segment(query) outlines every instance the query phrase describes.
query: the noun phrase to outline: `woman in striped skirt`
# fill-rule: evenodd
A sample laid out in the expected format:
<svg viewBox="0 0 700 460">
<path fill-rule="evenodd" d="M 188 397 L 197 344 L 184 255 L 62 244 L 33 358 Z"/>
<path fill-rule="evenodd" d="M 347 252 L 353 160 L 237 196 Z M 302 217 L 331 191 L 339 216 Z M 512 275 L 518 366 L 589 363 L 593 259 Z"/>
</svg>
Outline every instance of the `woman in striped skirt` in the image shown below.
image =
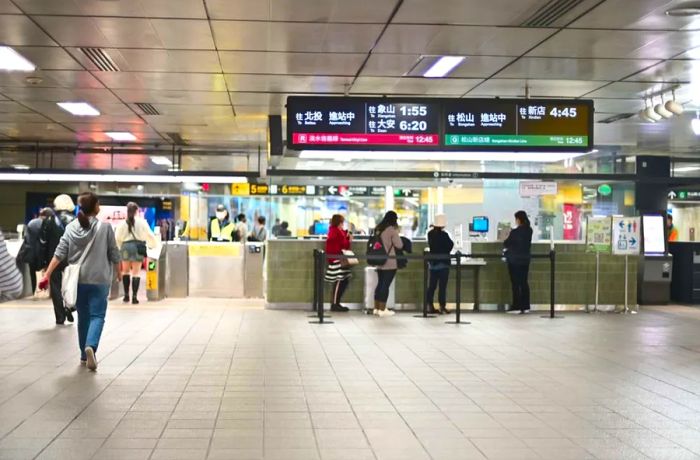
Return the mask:
<svg viewBox="0 0 700 460">
<path fill-rule="evenodd" d="M 343 294 L 347 288 L 351 275 L 350 266 L 338 259 L 328 259 L 328 264 L 325 276 L 325 280 L 333 284 L 331 311 L 338 312 L 346 312 L 349 308 L 342 306 L 340 302 Z M 345 220 L 341 214 L 332 215 L 326 242 L 326 253 L 331 255 L 336 254 L 342 254 L 342 250 L 349 250 L 351 245 L 352 236 L 348 231 L 343 228 Z"/>
</svg>

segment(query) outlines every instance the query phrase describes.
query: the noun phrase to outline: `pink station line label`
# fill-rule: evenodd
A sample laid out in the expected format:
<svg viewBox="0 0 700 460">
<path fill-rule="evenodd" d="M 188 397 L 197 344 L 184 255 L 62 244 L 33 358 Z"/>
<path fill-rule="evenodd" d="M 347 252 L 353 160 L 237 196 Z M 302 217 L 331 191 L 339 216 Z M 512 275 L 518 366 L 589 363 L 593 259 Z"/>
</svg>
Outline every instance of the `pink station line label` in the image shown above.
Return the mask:
<svg viewBox="0 0 700 460">
<path fill-rule="evenodd" d="M 439 145 L 439 136 L 436 134 L 376 134 L 330 133 L 293 133 L 293 143 L 299 145 L 360 145 L 364 144 L 371 145 L 419 145 L 434 146 Z"/>
</svg>

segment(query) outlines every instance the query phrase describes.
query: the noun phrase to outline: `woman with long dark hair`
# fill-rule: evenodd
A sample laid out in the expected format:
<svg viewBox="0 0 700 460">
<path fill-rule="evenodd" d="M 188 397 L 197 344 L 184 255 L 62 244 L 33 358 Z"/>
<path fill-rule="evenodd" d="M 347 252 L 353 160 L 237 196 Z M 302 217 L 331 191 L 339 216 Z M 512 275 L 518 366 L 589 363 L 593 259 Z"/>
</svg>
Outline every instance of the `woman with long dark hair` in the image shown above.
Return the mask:
<svg viewBox="0 0 700 460">
<path fill-rule="evenodd" d="M 80 269 L 77 290 L 78 333 L 81 358 L 81 364 L 85 365 L 91 370 L 96 370 L 97 366 L 96 354 L 104 324 L 110 288 L 115 272 L 120 279 L 119 266 L 120 257 L 112 227 L 108 224 L 101 224 L 97 218 L 100 209 L 98 196 L 91 192 L 85 192 L 78 197 L 79 210 L 78 218 L 67 226 L 41 283 L 42 288 L 48 286 L 51 275 L 61 263 L 78 264 L 85 253 Z"/>
<path fill-rule="evenodd" d="M 505 254 L 512 286 L 512 292 L 513 300 L 511 305 L 509 311 L 513 311 L 520 310 L 521 314 L 529 311 L 531 307 L 530 302 L 530 290 L 528 280 L 530 260 L 531 260 L 531 244 L 533 232 L 530 222 L 526 212 L 521 210 L 515 213 L 516 228 L 511 231 L 508 238 L 504 241 Z"/>
<path fill-rule="evenodd" d="M 144 252 L 147 246 L 151 248 L 156 247 L 156 241 L 155 236 L 146 220 L 138 216 L 139 207 L 137 203 L 129 202 L 127 205 L 127 219 L 119 223 L 116 229 L 116 238 L 117 244 L 120 249 L 122 281 L 124 290 L 124 296 L 123 301 L 128 303 L 131 299 L 132 304 L 139 304 L 137 296 L 140 285 L 140 274 L 145 256 Z M 129 292 L 130 284 L 132 289 L 132 295 L 130 300 Z"/>
<path fill-rule="evenodd" d="M 349 309 L 341 305 L 341 298 L 347 287 L 351 276 L 351 272 L 350 267 L 338 259 L 329 259 L 325 276 L 325 280 L 333 284 L 331 311 L 338 312 L 345 312 Z M 334 214 L 331 219 L 326 244 L 326 254 L 342 254 L 342 250 L 349 250 L 351 245 L 352 237 L 350 233 L 342 227 L 345 221 L 345 217 L 339 214 Z"/>
<path fill-rule="evenodd" d="M 399 234 L 398 215 L 393 211 L 388 211 L 374 230 L 374 235 L 379 237 L 390 258 L 381 266 L 377 267 L 378 281 L 374 296 L 375 303 L 374 314 L 381 317 L 388 316 L 392 316 L 394 312 L 386 308 L 388 298 L 391 285 L 395 277 L 398 267 L 396 257 L 396 250 L 403 250 L 403 242 Z"/>
</svg>

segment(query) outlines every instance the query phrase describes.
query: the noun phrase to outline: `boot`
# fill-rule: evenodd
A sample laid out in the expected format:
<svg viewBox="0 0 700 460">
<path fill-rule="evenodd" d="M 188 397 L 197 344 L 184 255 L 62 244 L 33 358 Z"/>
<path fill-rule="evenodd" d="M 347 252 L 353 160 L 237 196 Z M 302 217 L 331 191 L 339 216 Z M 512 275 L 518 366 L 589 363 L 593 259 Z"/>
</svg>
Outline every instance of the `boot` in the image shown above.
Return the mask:
<svg viewBox="0 0 700 460">
<path fill-rule="evenodd" d="M 132 280 L 132 304 L 139 304 L 139 302 L 137 298 L 137 294 L 139 289 L 140 283 L 140 277 L 133 277 Z"/>
<path fill-rule="evenodd" d="M 130 300 L 129 292 L 130 284 L 130 275 L 124 275 L 123 274 L 122 279 L 124 290 L 124 295 L 123 302 L 128 303 Z"/>
</svg>

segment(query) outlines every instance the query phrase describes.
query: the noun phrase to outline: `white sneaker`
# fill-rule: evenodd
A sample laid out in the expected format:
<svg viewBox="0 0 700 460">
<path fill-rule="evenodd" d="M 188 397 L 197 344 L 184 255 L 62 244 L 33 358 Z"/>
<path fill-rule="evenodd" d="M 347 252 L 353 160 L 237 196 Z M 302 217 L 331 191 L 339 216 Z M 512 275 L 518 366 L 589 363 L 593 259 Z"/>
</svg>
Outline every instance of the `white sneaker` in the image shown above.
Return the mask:
<svg viewBox="0 0 700 460">
<path fill-rule="evenodd" d="M 372 313 L 374 316 L 378 316 L 379 315 L 379 311 L 381 311 L 375 308 Z"/>
<path fill-rule="evenodd" d="M 383 317 L 387 317 L 394 316 L 395 314 L 395 312 L 391 310 L 387 309 L 383 310 L 381 310 L 378 312 L 378 316 Z"/>
<path fill-rule="evenodd" d="M 92 347 L 89 346 L 85 348 L 86 358 L 86 367 L 94 372 L 97 368 L 97 362 L 96 357 L 94 351 Z"/>
</svg>

